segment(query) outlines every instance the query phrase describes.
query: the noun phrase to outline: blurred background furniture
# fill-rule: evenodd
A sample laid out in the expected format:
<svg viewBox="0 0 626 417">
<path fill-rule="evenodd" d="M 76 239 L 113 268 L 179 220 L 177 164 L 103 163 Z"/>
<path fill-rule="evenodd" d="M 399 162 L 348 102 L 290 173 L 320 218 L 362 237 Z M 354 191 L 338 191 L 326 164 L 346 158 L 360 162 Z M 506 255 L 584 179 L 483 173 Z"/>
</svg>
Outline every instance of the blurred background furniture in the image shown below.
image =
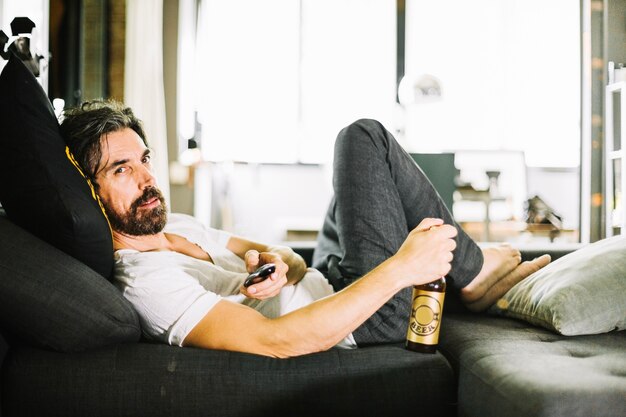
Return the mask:
<svg viewBox="0 0 626 417">
<path fill-rule="evenodd" d="M 455 179 L 457 175 L 457 171 L 455 165 L 455 153 L 410 153 L 412 157 L 429 179 L 443 200 L 447 208 L 452 212 L 453 208 L 455 187 Z"/>
</svg>

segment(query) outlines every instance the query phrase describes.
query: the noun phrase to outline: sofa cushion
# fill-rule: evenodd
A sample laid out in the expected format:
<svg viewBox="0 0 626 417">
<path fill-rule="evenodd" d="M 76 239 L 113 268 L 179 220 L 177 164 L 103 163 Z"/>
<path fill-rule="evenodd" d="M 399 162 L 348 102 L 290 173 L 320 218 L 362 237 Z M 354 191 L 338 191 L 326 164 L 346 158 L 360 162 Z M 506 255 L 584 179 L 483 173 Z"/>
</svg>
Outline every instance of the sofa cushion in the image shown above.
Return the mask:
<svg viewBox="0 0 626 417">
<path fill-rule="evenodd" d="M 86 353 L 62 354 L 26 348 L 11 350 L 3 369 L 6 384 L 2 397 L 10 400 L 4 406 L 8 415 L 65 416 L 181 416 L 190 417 L 273 416 L 363 416 L 453 416 L 456 396 L 453 372 L 449 364 L 441 354 L 428 355 L 411 352 L 398 345 L 387 345 L 349 350 L 337 349 L 290 359 L 276 359 L 243 353 L 178 347 L 159 344 L 140 343 L 109 347 Z"/>
<path fill-rule="evenodd" d="M 522 321 L 476 314 L 454 315 L 444 313 L 440 338 L 440 350 L 448 359 L 459 376 L 458 406 L 459 416 L 468 417 L 525 417 L 529 416 L 574 417 L 602 416 L 607 417 L 622 417 L 626 415 L 626 332 L 614 332 L 597 335 L 565 337 Z"/>
<path fill-rule="evenodd" d="M 106 278 L 111 275 L 113 263 L 113 248 L 111 232 L 106 218 L 101 209 L 96 196 L 78 168 L 74 165 L 60 133 L 58 123 L 51 105 L 45 93 L 32 74 L 17 57 L 12 56 L 0 75 L 0 124 L 2 131 L 0 138 L 0 202 L 12 220 L 27 230 L 81 261 Z"/>
<path fill-rule="evenodd" d="M 77 351 L 122 342 L 139 341 L 140 331 L 138 317 L 131 305 L 111 283 L 80 262 L 20 228 L 4 217 L 0 216 L 0 329 L 22 341 L 26 341 L 35 345 L 61 351 Z"/>
<path fill-rule="evenodd" d="M 626 237 L 617 236 L 588 245 L 555 261 L 519 283 L 510 290 L 490 309 L 491 313 L 524 320 L 565 335 L 597 334 L 617 329 L 626 329 Z"/>
</svg>

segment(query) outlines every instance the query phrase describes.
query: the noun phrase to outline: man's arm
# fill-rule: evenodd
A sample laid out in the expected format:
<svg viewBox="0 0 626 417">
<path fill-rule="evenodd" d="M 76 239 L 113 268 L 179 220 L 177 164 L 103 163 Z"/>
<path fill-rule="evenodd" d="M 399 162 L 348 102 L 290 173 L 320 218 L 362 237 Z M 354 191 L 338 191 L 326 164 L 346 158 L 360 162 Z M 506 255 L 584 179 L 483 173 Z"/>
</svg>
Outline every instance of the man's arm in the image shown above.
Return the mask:
<svg viewBox="0 0 626 417">
<path fill-rule="evenodd" d="M 430 282 L 449 272 L 456 229 L 450 225 L 430 229 L 431 226 L 441 225 L 441 221 L 436 219 L 426 219 L 412 232 L 396 254 L 350 286 L 339 292 L 286 315 L 275 319 L 266 318 L 251 308 L 222 300 L 212 309 L 186 337 L 183 345 L 246 352 L 276 357 L 290 357 L 330 349 L 359 326 L 398 291 L 408 286 Z"/>
</svg>

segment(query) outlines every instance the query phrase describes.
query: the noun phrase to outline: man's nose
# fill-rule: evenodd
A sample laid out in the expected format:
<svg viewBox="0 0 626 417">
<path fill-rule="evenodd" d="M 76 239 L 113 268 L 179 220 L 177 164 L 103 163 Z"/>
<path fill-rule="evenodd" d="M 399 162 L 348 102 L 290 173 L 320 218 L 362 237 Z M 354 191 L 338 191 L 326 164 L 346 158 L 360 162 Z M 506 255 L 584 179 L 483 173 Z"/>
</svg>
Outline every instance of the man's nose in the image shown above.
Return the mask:
<svg viewBox="0 0 626 417">
<path fill-rule="evenodd" d="M 154 187 L 156 184 L 156 179 L 150 168 L 142 165 L 138 171 L 139 181 L 139 185 L 142 190 L 148 187 Z"/>
</svg>

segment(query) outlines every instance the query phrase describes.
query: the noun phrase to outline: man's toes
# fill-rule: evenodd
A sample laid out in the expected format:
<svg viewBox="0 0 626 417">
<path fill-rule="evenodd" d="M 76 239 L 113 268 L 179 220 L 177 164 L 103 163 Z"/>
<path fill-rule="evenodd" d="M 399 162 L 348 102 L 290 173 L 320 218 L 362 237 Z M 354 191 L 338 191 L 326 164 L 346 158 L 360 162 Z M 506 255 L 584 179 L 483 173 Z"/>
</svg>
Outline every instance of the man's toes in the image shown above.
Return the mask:
<svg viewBox="0 0 626 417">
<path fill-rule="evenodd" d="M 507 262 L 510 266 L 511 270 L 520 264 L 522 260 L 521 253 L 517 250 L 512 250 L 510 254 L 510 256 L 507 260 Z"/>
<path fill-rule="evenodd" d="M 511 258 L 514 258 L 521 257 L 521 253 L 518 249 L 514 248 L 507 244 L 504 244 L 499 247 L 500 252 L 506 257 L 507 256 Z"/>
<path fill-rule="evenodd" d="M 550 263 L 551 259 L 550 255 L 543 255 L 533 260 L 524 262 L 520 264 L 508 274 L 497 282 L 481 297 L 477 298 L 465 297 L 461 297 L 468 309 L 476 312 L 485 310 L 517 283 L 521 281 Z"/>
<path fill-rule="evenodd" d="M 547 254 L 545 254 L 531 261 L 532 263 L 540 268 L 542 268 L 549 264 L 551 261 L 551 256 Z"/>
<path fill-rule="evenodd" d="M 539 270 L 547 265 L 551 262 L 551 255 L 546 254 L 529 261 L 523 262 L 524 269 L 529 272 L 525 275 L 529 275 Z"/>
</svg>

